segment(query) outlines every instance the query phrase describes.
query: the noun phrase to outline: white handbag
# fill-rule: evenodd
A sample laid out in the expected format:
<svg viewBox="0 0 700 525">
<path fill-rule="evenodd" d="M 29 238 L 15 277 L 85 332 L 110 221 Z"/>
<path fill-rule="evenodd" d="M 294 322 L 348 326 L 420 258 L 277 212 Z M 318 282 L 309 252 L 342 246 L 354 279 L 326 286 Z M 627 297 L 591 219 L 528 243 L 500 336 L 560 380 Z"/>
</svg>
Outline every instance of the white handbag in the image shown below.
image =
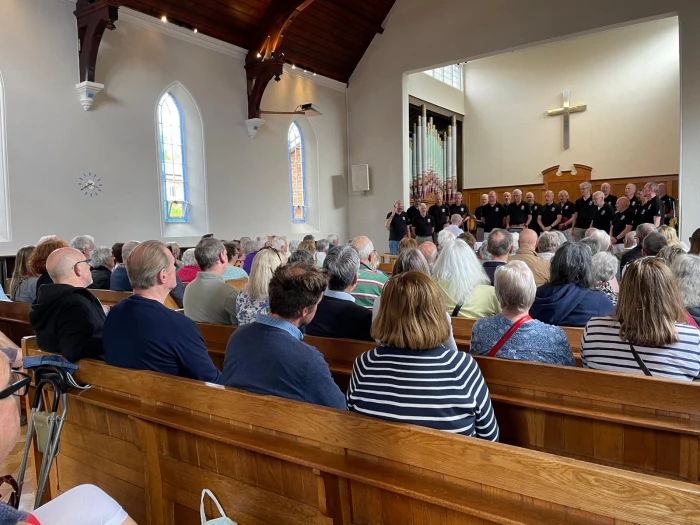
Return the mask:
<svg viewBox="0 0 700 525">
<path fill-rule="evenodd" d="M 209 489 L 203 489 L 201 496 L 200 513 L 201 525 L 236 525 L 238 524 L 226 516 L 220 504 L 217 499 Z M 204 504 L 205 496 L 209 496 L 216 506 L 221 516 L 221 517 L 207 521 L 206 517 Z"/>
</svg>

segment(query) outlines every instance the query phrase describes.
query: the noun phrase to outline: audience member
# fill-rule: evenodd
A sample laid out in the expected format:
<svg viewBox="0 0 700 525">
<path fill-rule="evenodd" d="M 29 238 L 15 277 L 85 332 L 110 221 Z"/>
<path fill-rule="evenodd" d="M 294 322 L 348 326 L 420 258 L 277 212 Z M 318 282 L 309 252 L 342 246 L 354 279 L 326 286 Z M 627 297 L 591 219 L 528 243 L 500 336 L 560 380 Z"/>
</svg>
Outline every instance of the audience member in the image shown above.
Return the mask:
<svg viewBox="0 0 700 525">
<path fill-rule="evenodd" d="M 516 253 L 510 256 L 510 261 L 523 261 L 531 271 L 534 277 L 536 285 L 538 287 L 549 281 L 550 271 L 550 262 L 538 256 L 536 252 L 538 241 L 537 233 L 529 229 L 522 231 L 519 237 L 519 247 Z"/>
<path fill-rule="evenodd" d="M 455 237 L 455 238 L 464 233 L 461 227 L 463 220 L 462 216 L 457 213 L 451 216 L 450 221 L 450 225 L 445 228 L 445 230 L 451 232 Z"/>
<path fill-rule="evenodd" d="M 331 248 L 335 247 L 339 245 L 339 235 L 334 233 L 332 233 L 327 236 L 327 239 L 329 243 Z"/>
<path fill-rule="evenodd" d="M 110 289 L 114 291 L 132 291 L 132 287 L 129 281 L 127 270 L 128 264 L 127 259 L 131 252 L 140 243 L 137 241 L 130 241 L 123 244 L 121 252 L 123 263 L 115 267 L 110 278 Z"/>
<path fill-rule="evenodd" d="M 269 315 L 261 314 L 251 323 L 237 329 L 230 338 L 227 346 L 223 369 L 224 384 L 255 393 L 277 396 L 344 410 L 346 406 L 344 396 L 334 381 L 322 354 L 313 347 L 303 342 L 302 328 L 311 324 L 329 280 L 322 270 L 310 265 L 287 265 L 277 267 L 269 283 Z M 261 252 L 254 262 L 252 278 Z"/>
<path fill-rule="evenodd" d="M 406 237 L 399 242 L 397 253 L 397 256 L 401 254 L 402 252 L 406 250 L 418 248 L 418 244 L 416 240 L 412 238 Z"/>
<path fill-rule="evenodd" d="M 560 365 L 575 366 L 575 362 L 566 333 L 560 328 L 530 318 L 529 311 L 535 299 L 537 288 L 533 273 L 523 260 L 515 260 L 497 269 L 495 275 L 495 293 L 500 305 L 501 313 L 493 316 L 477 320 L 472 329 L 470 353 L 480 355 L 486 355 L 509 359 L 548 363 Z"/>
<path fill-rule="evenodd" d="M 493 284 L 495 271 L 498 267 L 507 264 L 509 257 L 513 252 L 513 234 L 505 229 L 493 229 L 486 241 L 486 249 L 491 256 L 491 259 L 483 262 L 483 267 L 489 279 L 491 284 Z"/>
<path fill-rule="evenodd" d="M 317 308 L 315 316 L 306 329 L 307 335 L 362 340 L 372 340 L 370 334 L 373 312 L 356 304 L 355 299 L 351 294 L 357 283 L 358 278 L 359 260 L 358 252 L 353 247 L 345 246 L 331 249 L 324 261 L 324 268 L 329 278 L 328 289 L 324 291 L 324 296 Z"/>
<path fill-rule="evenodd" d="M 653 224 L 644 223 L 637 226 L 635 232 L 635 237 L 637 242 L 636 246 L 628 250 L 622 255 L 621 262 L 621 270 L 623 270 L 627 264 L 636 259 L 643 257 L 642 248 L 644 239 L 647 235 L 655 230 Z"/>
<path fill-rule="evenodd" d="M 297 240 L 290 240 L 288 244 L 288 248 L 290 252 L 290 254 L 293 254 L 298 248 L 301 241 Z"/>
<path fill-rule="evenodd" d="M 47 260 L 50 254 L 54 251 L 68 246 L 68 243 L 53 236 L 39 242 L 29 257 L 28 265 L 34 275 L 38 277 L 36 284 L 37 295 L 41 286 L 45 284 L 52 284 L 53 282 L 47 270 L 46 265 Z"/>
<path fill-rule="evenodd" d="M 599 252 L 592 257 L 592 268 L 594 284 L 593 289 L 604 293 L 610 300 L 614 307 L 617 303 L 617 294 L 619 290 L 619 285 L 616 278 L 619 267 L 619 261 L 611 252 Z"/>
<path fill-rule="evenodd" d="M 272 236 L 269 245 L 273 248 L 277 249 L 280 253 L 285 255 L 285 257 L 289 255 L 287 238 L 283 236 Z"/>
<path fill-rule="evenodd" d="M 314 256 L 311 252 L 305 249 L 298 249 L 293 252 L 288 261 L 289 264 L 297 264 L 299 263 L 315 265 Z"/>
<path fill-rule="evenodd" d="M 128 275 L 133 287 L 134 294 L 124 299 L 112 307 L 104 327 L 104 358 L 108 364 L 124 368 L 147 370 L 221 384 L 221 374 L 210 359 L 199 329 L 193 321 L 180 313 L 165 307 L 163 303 L 176 285 L 176 273 L 173 255 L 161 241 L 151 240 L 142 243 L 135 247 L 128 257 L 127 264 Z"/>
<path fill-rule="evenodd" d="M 202 271 L 198 273 L 196 278 L 187 286 L 184 292 L 184 314 L 195 322 L 232 325 L 237 325 L 236 308 L 237 290 L 226 283 L 222 277 L 227 268 L 227 251 L 222 242 L 214 238 L 204 238 L 198 243 L 195 249 L 195 256 L 198 264 Z"/>
<path fill-rule="evenodd" d="M 667 245 L 659 252 L 658 257 L 662 258 L 670 268 L 677 257 L 686 253 L 683 249 L 679 243 L 675 245 Z"/>
<path fill-rule="evenodd" d="M 456 236 L 450 231 L 446 230 L 441 230 L 437 235 L 438 247 L 438 251 L 442 250 L 446 244 L 455 240 Z"/>
<path fill-rule="evenodd" d="M 386 286 L 382 306 L 372 328 L 372 336 L 381 343 L 379 347 L 361 354 L 355 361 L 347 394 L 348 410 L 391 421 L 415 424 L 435 429 L 498 442 L 499 431 L 486 384 L 477 364 L 469 354 L 445 348 L 443 344 L 449 333 L 449 323 L 444 314 L 444 308 L 439 289 L 425 273 L 411 271 L 392 278 Z M 465 243 L 453 242 L 446 249 L 462 244 L 464 249 L 471 251 Z"/>
<path fill-rule="evenodd" d="M 419 245 L 418 249 L 425 258 L 431 273 L 432 273 L 435 264 L 438 257 L 438 250 L 436 245 L 431 241 L 426 241 Z"/>
<path fill-rule="evenodd" d="M 634 261 L 628 265 L 621 285 L 617 307 L 614 315 L 603 317 L 594 317 L 587 324 L 582 338 L 581 353 L 583 365 L 588 368 L 691 381 L 700 377 L 700 330 L 687 324 L 688 319 L 676 281 L 666 264 L 655 258 L 643 258 Z M 649 292 L 652 285 L 653 293 Z"/>
<path fill-rule="evenodd" d="M 360 264 L 357 284 L 352 294 L 355 298 L 357 304 L 366 308 L 371 309 L 376 297 L 380 296 L 384 285 L 388 279 L 384 273 L 376 270 L 378 263 L 378 256 L 374 248 L 372 241 L 366 236 L 360 236 L 353 239 L 352 245 L 358 252 L 360 259 Z"/>
<path fill-rule="evenodd" d="M 309 234 L 308 234 L 304 236 L 303 241 L 311 241 L 315 243 L 315 239 L 313 235 Z"/>
<path fill-rule="evenodd" d="M 236 301 L 236 315 L 239 326 L 254 322 L 258 314 L 269 314 L 269 300 L 268 289 L 270 281 L 277 267 L 284 263 L 281 254 L 276 250 L 268 247 L 259 250 L 254 258 L 249 280 L 238 294 Z"/>
<path fill-rule="evenodd" d="M 201 270 L 197 262 L 194 248 L 189 248 L 183 253 L 182 258 L 183 265 L 177 272 L 177 277 L 179 277 L 183 283 L 189 283 L 193 281 Z"/>
<path fill-rule="evenodd" d="M 112 246 L 112 252 L 115 259 L 115 268 L 124 263 L 122 256 L 122 249 L 124 245 L 124 243 L 114 243 Z"/>
<path fill-rule="evenodd" d="M 625 251 L 635 248 L 637 245 L 637 235 L 635 231 L 631 231 L 633 232 L 628 232 L 625 237 L 624 246 Z"/>
<path fill-rule="evenodd" d="M 690 245 L 689 254 L 700 255 L 700 227 L 694 231 L 692 235 L 689 239 Z"/>
<path fill-rule="evenodd" d="M 253 262 L 255 257 L 260 250 L 265 247 L 269 247 L 269 236 L 266 234 L 257 234 L 254 240 L 255 246 L 254 251 L 248 253 L 244 261 L 243 266 L 244 271 L 249 275 L 250 275 Z M 303 239 L 306 241 L 306 237 Z"/>
<path fill-rule="evenodd" d="M 592 269 L 592 260 L 591 251 L 586 247 L 578 243 L 566 243 L 559 248 L 551 261 L 550 270 L 550 282 L 537 289 L 535 300 L 530 310 L 531 317 L 549 324 L 560 326 L 584 326 L 593 317 L 612 313 L 614 308 L 611 302 L 602 292 L 590 290 L 594 284 Z"/>
<path fill-rule="evenodd" d="M 499 307 L 493 287 L 489 283 L 489 279 L 472 249 L 465 243 L 456 241 L 447 245 L 438 259 L 433 271 L 433 278 L 441 291 L 446 311 L 453 317 L 464 317 L 476 319 L 499 313 Z"/>
<path fill-rule="evenodd" d="M 69 246 L 81 252 L 86 260 L 90 257 L 91 252 L 95 249 L 94 237 L 87 235 L 81 235 L 76 237 L 71 240 Z"/>
<path fill-rule="evenodd" d="M 166 246 L 172 254 L 175 260 L 175 266 L 178 270 L 184 265 L 180 258 L 181 253 L 181 249 L 178 243 L 174 242 L 167 242 Z"/>
<path fill-rule="evenodd" d="M 92 283 L 91 268 L 83 253 L 75 249 L 64 247 L 52 252 L 46 262 L 46 268 L 52 279 L 52 284 L 46 284 L 39 288 L 36 302 L 32 305 L 29 315 L 30 326 L 36 335 L 38 345 L 42 350 L 60 354 L 71 362 L 87 357 L 95 357 L 102 354 L 102 339 L 105 313 L 101 304 L 86 288 Z"/>
<path fill-rule="evenodd" d="M 240 241 L 225 241 L 223 244 L 226 250 L 227 263 L 226 268 L 222 276 L 224 281 L 239 279 L 244 279 L 248 278 L 248 274 L 240 267 L 235 265 L 240 262 L 239 256 L 240 256 Z"/>
<path fill-rule="evenodd" d="M 476 246 L 476 239 L 471 233 L 467 232 L 464 232 L 456 238 L 465 242 L 469 245 L 472 250 L 475 250 Z"/>
<path fill-rule="evenodd" d="M 100 246 L 94 248 L 89 257 L 89 262 L 92 269 L 92 283 L 88 288 L 93 289 L 110 290 L 111 273 L 115 266 L 115 260 L 112 254 L 111 248 L 107 246 Z"/>
<path fill-rule="evenodd" d="M 545 261 L 550 262 L 558 248 L 566 241 L 562 241 L 558 231 L 549 231 L 540 234 L 537 245 L 538 256 Z"/>
<path fill-rule="evenodd" d="M 330 245 L 327 239 L 321 239 L 316 241 L 315 245 L 316 251 L 316 265 L 320 268 L 322 268 L 325 259 L 328 253 Z"/>
<path fill-rule="evenodd" d="M 644 238 L 642 252 L 644 256 L 657 256 L 662 249 L 668 245 L 667 238 L 662 234 L 656 231 L 652 231 Z"/>
<path fill-rule="evenodd" d="M 678 288 L 684 305 L 696 326 L 700 326 L 700 256 L 689 254 L 679 254 L 673 262 L 671 269 L 676 279 Z"/>
<path fill-rule="evenodd" d="M 249 239 L 249 240 L 245 241 L 241 241 L 242 251 L 242 263 L 240 267 L 243 268 L 246 259 L 250 256 L 251 260 L 255 257 L 256 251 L 256 245 L 255 241 Z M 301 241 L 294 241 L 298 245 Z"/>
<path fill-rule="evenodd" d="M 18 250 L 15 260 L 15 264 L 9 289 L 9 297 L 12 301 L 32 303 L 36 298 L 37 284 L 38 278 L 32 271 L 29 265 L 29 260 L 36 246 L 24 246 Z"/>
</svg>

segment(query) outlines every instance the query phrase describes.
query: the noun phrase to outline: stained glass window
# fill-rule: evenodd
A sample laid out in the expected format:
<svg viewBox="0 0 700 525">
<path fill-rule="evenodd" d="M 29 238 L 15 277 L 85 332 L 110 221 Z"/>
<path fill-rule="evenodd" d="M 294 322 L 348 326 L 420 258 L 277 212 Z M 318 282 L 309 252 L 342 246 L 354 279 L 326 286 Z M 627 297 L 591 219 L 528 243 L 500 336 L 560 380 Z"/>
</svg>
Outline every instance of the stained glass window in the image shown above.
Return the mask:
<svg viewBox="0 0 700 525">
<path fill-rule="evenodd" d="M 188 222 L 187 187 L 182 111 L 177 101 L 170 93 L 166 93 L 161 99 L 158 106 L 158 120 L 161 166 L 165 222 Z"/>
<path fill-rule="evenodd" d="M 290 126 L 288 132 L 288 147 L 292 212 L 292 222 L 297 223 L 305 223 L 307 219 L 306 190 L 303 138 L 299 127 L 295 121 Z"/>
</svg>

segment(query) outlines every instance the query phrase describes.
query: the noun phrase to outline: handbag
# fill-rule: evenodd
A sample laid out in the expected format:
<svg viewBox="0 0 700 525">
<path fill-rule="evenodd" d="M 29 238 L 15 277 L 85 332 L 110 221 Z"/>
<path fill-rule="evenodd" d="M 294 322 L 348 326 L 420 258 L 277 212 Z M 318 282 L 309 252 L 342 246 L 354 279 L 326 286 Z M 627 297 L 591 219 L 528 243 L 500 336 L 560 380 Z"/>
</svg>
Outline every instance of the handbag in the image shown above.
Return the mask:
<svg viewBox="0 0 700 525">
<path fill-rule="evenodd" d="M 220 504 L 217 499 L 209 489 L 203 489 L 201 496 L 200 511 L 200 515 L 201 525 L 236 525 L 238 524 L 226 516 Z M 216 506 L 221 517 L 207 521 L 206 517 L 204 504 L 205 496 L 209 496 Z"/>
<path fill-rule="evenodd" d="M 634 347 L 630 341 L 629 345 L 635 359 L 638 364 L 646 376 L 652 376 L 652 375 L 648 368 L 643 361 Z"/>
</svg>

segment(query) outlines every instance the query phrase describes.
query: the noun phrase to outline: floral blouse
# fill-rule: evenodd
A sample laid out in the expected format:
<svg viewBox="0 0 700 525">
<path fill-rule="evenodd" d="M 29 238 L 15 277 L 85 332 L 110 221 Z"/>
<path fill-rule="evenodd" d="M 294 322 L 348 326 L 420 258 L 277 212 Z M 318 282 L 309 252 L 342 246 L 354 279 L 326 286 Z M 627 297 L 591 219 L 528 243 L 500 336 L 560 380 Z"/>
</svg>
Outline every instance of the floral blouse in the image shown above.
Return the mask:
<svg viewBox="0 0 700 525">
<path fill-rule="evenodd" d="M 593 289 L 599 291 L 603 292 L 609 299 L 612 302 L 613 306 L 617 306 L 618 295 L 613 291 L 611 286 L 609 282 L 599 282 L 594 285 Z"/>
<path fill-rule="evenodd" d="M 236 314 L 239 326 L 254 322 L 258 314 L 269 315 L 269 301 L 267 298 L 257 301 L 251 299 L 245 289 L 238 293 L 236 301 Z"/>
</svg>

